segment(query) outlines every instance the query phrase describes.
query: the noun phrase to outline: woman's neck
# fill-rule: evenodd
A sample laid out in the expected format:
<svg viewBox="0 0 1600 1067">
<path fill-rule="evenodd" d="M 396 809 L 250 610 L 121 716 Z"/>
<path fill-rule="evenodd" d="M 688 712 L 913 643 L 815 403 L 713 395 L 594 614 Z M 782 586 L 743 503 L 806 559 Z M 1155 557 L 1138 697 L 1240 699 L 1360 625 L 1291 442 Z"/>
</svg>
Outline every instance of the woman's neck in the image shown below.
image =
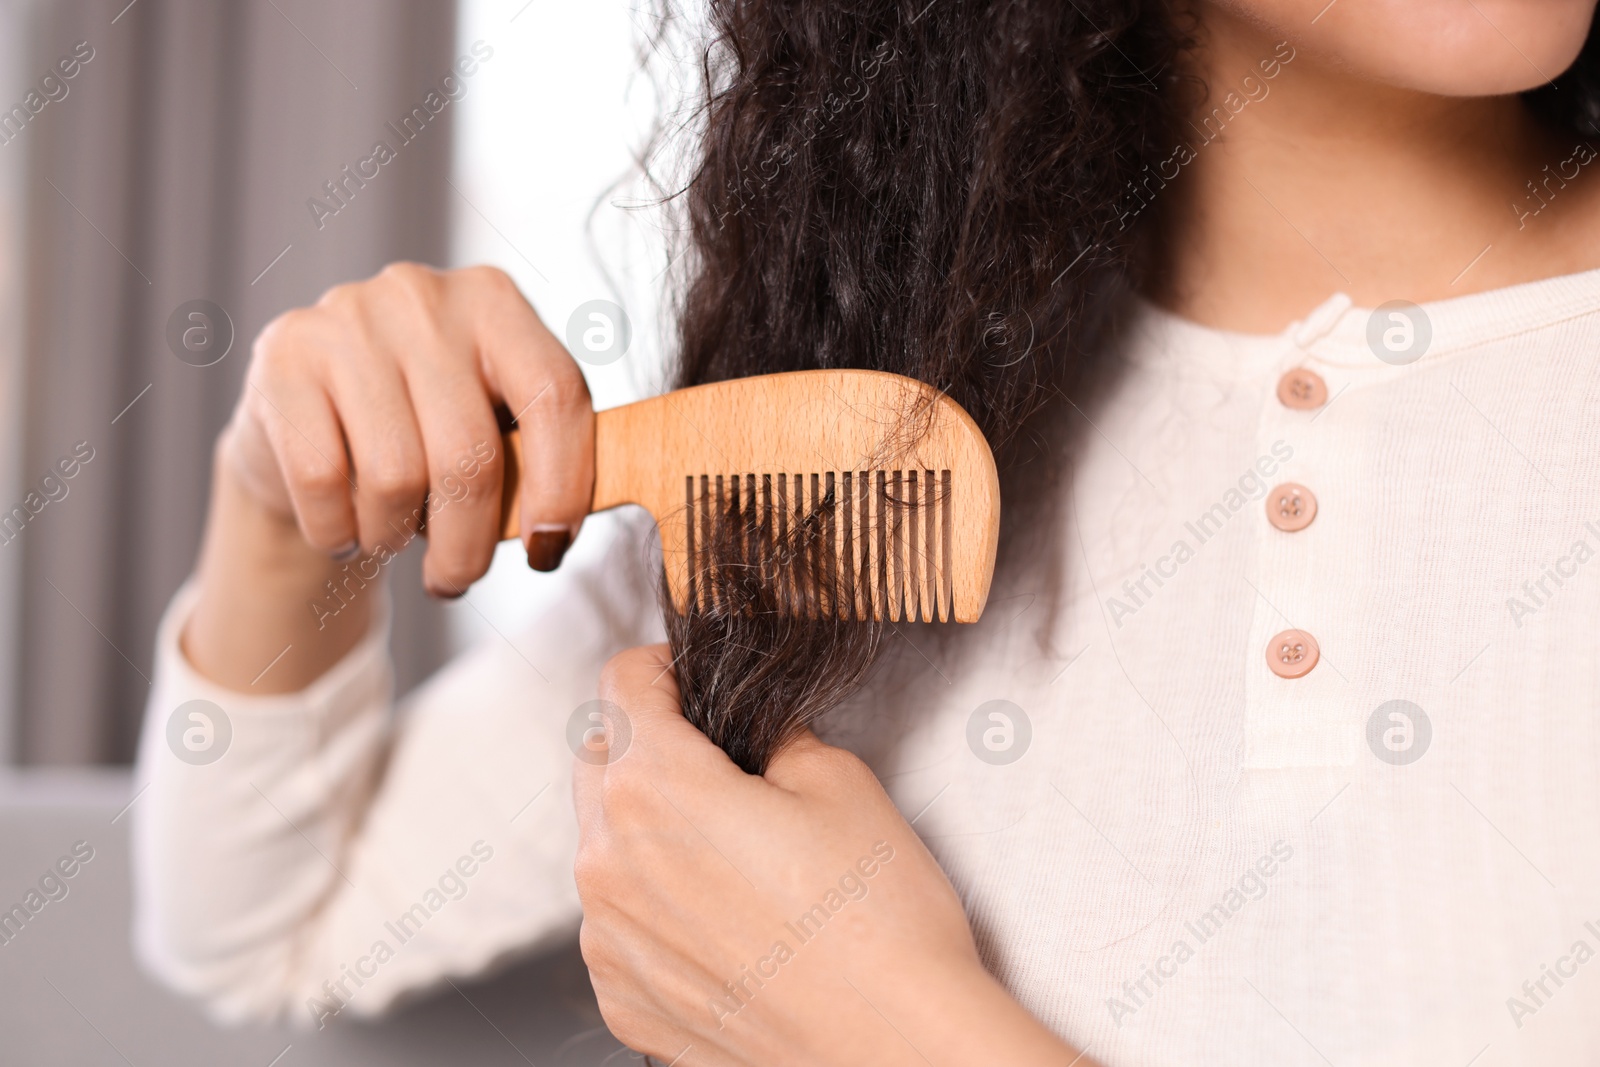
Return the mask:
<svg viewBox="0 0 1600 1067">
<path fill-rule="evenodd" d="M 1339 290 L 1364 307 L 1399 298 L 1421 303 L 1600 266 L 1600 162 L 1581 137 L 1544 128 L 1517 97 L 1448 98 L 1374 84 L 1323 66 L 1236 19 L 1209 16 L 1195 69 L 1209 92 L 1184 129 L 1187 147 L 1164 172 L 1180 171 L 1163 189 L 1147 182 L 1145 194 L 1160 251 L 1149 295 L 1169 310 L 1208 326 L 1254 333 L 1276 332 Z"/>
</svg>

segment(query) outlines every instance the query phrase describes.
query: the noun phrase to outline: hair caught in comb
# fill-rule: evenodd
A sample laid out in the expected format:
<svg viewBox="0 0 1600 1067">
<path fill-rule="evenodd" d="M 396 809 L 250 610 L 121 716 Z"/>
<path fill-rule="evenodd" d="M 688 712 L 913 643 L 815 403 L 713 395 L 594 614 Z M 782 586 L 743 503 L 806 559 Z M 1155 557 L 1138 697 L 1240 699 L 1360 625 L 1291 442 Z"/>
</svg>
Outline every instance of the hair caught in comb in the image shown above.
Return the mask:
<svg viewBox="0 0 1600 1067">
<path fill-rule="evenodd" d="M 796 596 L 784 602 L 790 609 L 845 619 L 949 621 L 954 600 L 954 501 L 951 470 L 861 470 L 787 474 L 699 475 L 685 478 L 687 602 L 710 606 L 731 575 L 793 586 Z M 729 540 L 720 529 L 729 523 L 743 532 Z"/>
<path fill-rule="evenodd" d="M 949 619 L 951 611 L 951 471 L 861 471 L 687 476 L 688 609 L 679 613 L 663 585 L 663 609 L 674 654 L 709 668 L 678 672 L 685 715 L 748 773 L 759 774 L 784 745 L 861 684 L 873 662 L 890 621 Z"/>
</svg>

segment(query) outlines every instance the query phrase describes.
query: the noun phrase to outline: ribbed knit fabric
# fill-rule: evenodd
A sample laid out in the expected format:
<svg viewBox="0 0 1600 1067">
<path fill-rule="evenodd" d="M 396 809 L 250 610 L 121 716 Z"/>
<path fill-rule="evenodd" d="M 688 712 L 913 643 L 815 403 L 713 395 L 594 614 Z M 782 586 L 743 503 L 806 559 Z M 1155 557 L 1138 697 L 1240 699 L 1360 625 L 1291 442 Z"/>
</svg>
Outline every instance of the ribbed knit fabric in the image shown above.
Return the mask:
<svg viewBox="0 0 1600 1067">
<path fill-rule="evenodd" d="M 1600 1063 L 1600 334 L 1600 271 L 1423 305 L 1432 340 L 1412 363 L 1368 342 L 1372 313 L 1337 297 L 1277 337 L 1223 334 L 1141 307 L 1115 388 L 1083 414 L 1071 476 L 1061 478 L 1060 522 L 1011 546 L 983 621 L 954 633 L 903 625 L 865 693 L 830 717 L 822 734 L 866 757 L 962 893 L 988 964 L 1024 1005 L 1108 1067 L 1212 1064 L 1511 1065 Z M 164 627 L 140 770 L 151 791 L 138 803 L 139 945 L 150 968 L 230 1017 L 318 1014 L 306 1004 L 385 940 L 394 954 L 349 988 L 352 1012 L 379 1012 L 403 994 L 569 933 L 577 919 L 566 725 L 612 650 L 660 637 L 638 523 L 617 523 L 616 561 L 592 566 L 537 628 L 451 665 L 392 720 L 382 631 L 305 693 L 267 699 L 223 692 L 195 676 L 175 645 L 190 594 L 179 595 Z M 171 710 L 195 697 L 223 706 L 235 733 L 223 760 L 196 768 L 174 758 L 165 735 Z M 1321 660 L 1298 679 L 1268 669 L 1275 635 L 1293 628 L 1315 638 Z M 1270 488 L 1301 484 L 1318 504 L 1311 525 L 1290 533 L 1269 522 Z M 429 910 L 425 894 L 478 841 L 493 849 L 455 899 Z M 1301 410 L 1278 399 L 1280 377 L 1301 367 L 1326 382 L 1328 402 Z M 386 925 L 421 902 L 427 917 L 402 945 Z"/>
</svg>

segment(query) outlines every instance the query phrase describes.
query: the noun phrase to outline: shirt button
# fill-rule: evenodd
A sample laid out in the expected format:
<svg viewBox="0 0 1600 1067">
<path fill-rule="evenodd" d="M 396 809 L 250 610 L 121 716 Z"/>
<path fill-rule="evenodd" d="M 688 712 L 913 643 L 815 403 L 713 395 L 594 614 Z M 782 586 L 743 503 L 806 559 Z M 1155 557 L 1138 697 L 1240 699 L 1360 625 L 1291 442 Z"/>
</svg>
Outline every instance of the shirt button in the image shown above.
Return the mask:
<svg viewBox="0 0 1600 1067">
<path fill-rule="evenodd" d="M 1281 403 L 1290 408 L 1302 410 L 1317 409 L 1327 402 L 1328 392 L 1326 384 L 1320 375 L 1309 369 L 1302 367 L 1290 370 L 1281 377 L 1277 389 L 1277 395 Z"/>
<path fill-rule="evenodd" d="M 1266 656 L 1269 667 L 1277 676 L 1288 679 L 1300 678 L 1310 672 L 1320 659 L 1320 649 L 1315 639 L 1307 632 L 1300 630 L 1286 630 L 1273 637 L 1267 647 Z"/>
<path fill-rule="evenodd" d="M 1311 524 L 1317 513 L 1317 501 L 1309 489 L 1296 483 L 1285 483 L 1274 488 L 1267 497 L 1267 516 L 1272 526 L 1286 532 L 1297 532 Z"/>
</svg>

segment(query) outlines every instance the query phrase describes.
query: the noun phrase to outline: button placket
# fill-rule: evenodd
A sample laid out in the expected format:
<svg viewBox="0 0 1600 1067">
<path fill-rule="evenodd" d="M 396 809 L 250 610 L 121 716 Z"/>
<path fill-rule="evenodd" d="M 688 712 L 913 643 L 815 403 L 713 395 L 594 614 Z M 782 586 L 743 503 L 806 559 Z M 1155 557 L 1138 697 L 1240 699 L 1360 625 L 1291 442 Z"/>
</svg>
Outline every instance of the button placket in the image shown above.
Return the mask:
<svg viewBox="0 0 1600 1067">
<path fill-rule="evenodd" d="M 1283 456 L 1254 520 L 1255 546 L 1252 582 L 1256 593 L 1246 677 L 1245 766 L 1263 768 L 1346 765 L 1355 759 L 1354 736 L 1347 727 L 1343 682 L 1324 660 L 1317 634 L 1319 623 L 1328 623 L 1332 577 L 1320 571 L 1312 549 L 1326 538 L 1306 531 L 1317 522 L 1329 522 L 1314 487 L 1326 481 L 1325 473 L 1339 461 L 1321 417 L 1348 377 L 1339 367 L 1318 359 L 1313 350 L 1318 340 L 1337 323 L 1338 315 L 1326 316 L 1313 337 L 1299 330 L 1287 346 L 1275 378 L 1262 383 L 1257 444 L 1259 453 Z"/>
<path fill-rule="evenodd" d="M 1306 631 L 1291 628 L 1277 633 L 1267 642 L 1266 657 L 1268 666 L 1277 677 L 1290 680 L 1299 679 L 1310 673 L 1320 660 L 1320 649 L 1313 635 Z M 1311 490 L 1298 482 L 1288 481 L 1274 486 L 1266 495 L 1266 520 L 1273 528 L 1284 533 L 1298 533 L 1310 525 L 1318 513 L 1318 502 Z M 1320 409 L 1328 400 L 1328 391 L 1325 379 L 1313 369 L 1302 364 L 1285 372 L 1279 379 L 1276 394 L 1279 405 L 1288 411 L 1299 412 Z M 1263 579 L 1270 581 L 1272 576 L 1263 574 Z"/>
</svg>

